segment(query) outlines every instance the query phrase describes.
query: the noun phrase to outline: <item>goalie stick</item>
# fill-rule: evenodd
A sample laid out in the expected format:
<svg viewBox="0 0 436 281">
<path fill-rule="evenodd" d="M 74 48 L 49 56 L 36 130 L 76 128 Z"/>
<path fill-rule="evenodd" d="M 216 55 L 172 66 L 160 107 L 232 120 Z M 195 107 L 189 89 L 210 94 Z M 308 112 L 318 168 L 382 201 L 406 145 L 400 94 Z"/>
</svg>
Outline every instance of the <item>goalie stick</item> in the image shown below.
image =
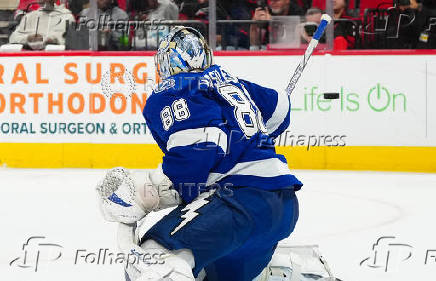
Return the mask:
<svg viewBox="0 0 436 281">
<path fill-rule="evenodd" d="M 294 72 L 293 76 L 292 76 L 286 89 L 286 93 L 290 96 L 296 85 L 312 54 L 324 32 L 331 20 L 331 17 L 327 14 L 322 14 L 321 21 L 311 40 L 308 45 L 308 46 L 304 54 L 302 59 Z"/>
</svg>

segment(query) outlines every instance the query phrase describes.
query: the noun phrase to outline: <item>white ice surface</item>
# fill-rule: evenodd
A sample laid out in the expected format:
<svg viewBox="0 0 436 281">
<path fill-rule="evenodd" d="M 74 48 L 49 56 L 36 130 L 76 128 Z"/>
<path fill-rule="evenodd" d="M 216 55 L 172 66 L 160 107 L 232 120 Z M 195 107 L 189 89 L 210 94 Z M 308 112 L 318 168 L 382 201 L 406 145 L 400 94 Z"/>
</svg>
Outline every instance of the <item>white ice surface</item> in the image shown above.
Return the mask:
<svg viewBox="0 0 436 281">
<path fill-rule="evenodd" d="M 436 174 L 317 171 L 298 171 L 294 173 L 306 184 L 298 194 L 300 202 L 300 218 L 294 233 L 284 242 L 294 245 L 317 244 L 337 276 L 346 281 L 436 280 L 436 260 L 430 256 L 436 256 Z M 104 174 L 103 170 L 68 169 L 52 170 L 12 169 L 0 169 L 0 280 L 13 281 L 85 281 L 90 280 L 123 281 L 122 270 L 119 265 L 109 264 L 107 260 L 102 264 L 91 263 L 94 256 L 81 257 L 76 260 L 76 250 L 86 250 L 81 252 L 86 254 L 107 248 L 112 252 L 117 252 L 115 236 L 116 226 L 103 221 L 97 208 L 94 188 L 95 184 Z M 62 245 L 61 249 L 54 246 L 27 247 L 27 262 L 23 260 L 23 244 L 30 236 L 44 236 L 40 243 L 52 243 Z M 391 240 L 386 243 L 410 245 L 392 245 L 378 248 L 378 259 L 376 263 L 371 259 L 361 265 L 361 260 L 375 256 L 371 246 L 382 236 L 396 236 Z M 39 249 L 40 254 L 39 265 L 35 273 L 34 260 Z M 387 272 L 385 259 L 388 248 L 390 255 Z M 63 255 L 56 261 L 46 260 L 57 256 L 60 251 Z M 10 265 L 17 256 L 21 258 Z M 17 266 L 28 264 L 28 268 Z"/>
</svg>

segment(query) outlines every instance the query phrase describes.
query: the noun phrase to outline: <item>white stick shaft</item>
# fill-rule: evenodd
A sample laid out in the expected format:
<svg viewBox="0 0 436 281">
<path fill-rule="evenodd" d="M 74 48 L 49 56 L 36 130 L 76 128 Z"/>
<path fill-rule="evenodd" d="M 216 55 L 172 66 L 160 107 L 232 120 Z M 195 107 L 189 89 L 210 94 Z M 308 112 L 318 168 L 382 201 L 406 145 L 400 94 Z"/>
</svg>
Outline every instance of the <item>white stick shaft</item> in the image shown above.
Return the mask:
<svg viewBox="0 0 436 281">
<path fill-rule="evenodd" d="M 293 92 L 300 77 L 312 54 L 325 30 L 325 29 L 330 22 L 332 18 L 326 14 L 324 14 L 321 19 L 321 22 L 316 31 L 313 37 L 309 43 L 304 55 L 302 59 L 294 72 L 286 89 L 286 92 L 289 96 Z"/>
<path fill-rule="evenodd" d="M 318 43 L 318 40 L 316 40 L 312 39 L 309 44 L 302 59 L 294 72 L 293 76 L 292 76 L 288 85 L 286 89 L 286 93 L 290 96 L 293 90 L 294 90 L 299 79 L 302 73 L 312 54 Z"/>
</svg>

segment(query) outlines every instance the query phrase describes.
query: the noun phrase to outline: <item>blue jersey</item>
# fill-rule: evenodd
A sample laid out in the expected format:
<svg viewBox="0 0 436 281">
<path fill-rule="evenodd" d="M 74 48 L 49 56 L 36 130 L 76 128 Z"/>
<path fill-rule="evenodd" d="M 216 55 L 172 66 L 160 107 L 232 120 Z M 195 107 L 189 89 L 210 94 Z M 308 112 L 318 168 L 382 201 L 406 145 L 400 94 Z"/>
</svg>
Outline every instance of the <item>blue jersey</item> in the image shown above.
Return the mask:
<svg viewBox="0 0 436 281">
<path fill-rule="evenodd" d="M 192 202 L 203 190 L 228 186 L 239 187 L 251 187 L 265 190 L 298 189 L 302 186 L 301 182 L 289 171 L 285 157 L 275 152 L 274 139 L 288 128 L 290 120 L 290 99 L 285 93 L 280 94 L 274 90 L 234 77 L 218 66 L 214 65 L 202 72 L 179 73 L 161 82 L 147 101 L 143 114 L 155 140 L 164 154 L 162 168 L 186 203 Z"/>
</svg>

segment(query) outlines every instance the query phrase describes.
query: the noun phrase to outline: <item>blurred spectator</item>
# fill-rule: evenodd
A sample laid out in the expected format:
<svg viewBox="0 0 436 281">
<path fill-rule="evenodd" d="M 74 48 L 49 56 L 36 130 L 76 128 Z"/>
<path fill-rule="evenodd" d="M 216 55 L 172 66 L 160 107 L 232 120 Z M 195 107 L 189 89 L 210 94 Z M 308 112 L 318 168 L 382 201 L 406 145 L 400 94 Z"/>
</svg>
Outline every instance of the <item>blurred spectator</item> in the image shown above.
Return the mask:
<svg viewBox="0 0 436 281">
<path fill-rule="evenodd" d="M 402 10 L 410 9 L 417 10 L 418 8 L 418 4 L 416 0 L 399 0 L 399 8 Z"/>
<path fill-rule="evenodd" d="M 353 35 L 355 31 L 353 29 L 354 25 L 350 22 L 345 21 L 341 22 L 339 21 L 334 23 L 334 49 L 347 49 L 354 48 L 355 43 L 355 39 Z M 318 8 L 310 8 L 306 13 L 305 17 L 306 21 L 302 26 L 300 30 L 302 36 L 303 42 L 308 43 L 312 38 L 313 34 L 320 23 L 323 11 Z M 346 14 L 347 8 L 347 0 L 333 0 L 333 5 L 334 19 L 345 19 L 352 20 L 352 18 Z M 325 43 L 325 35 L 321 38 L 320 42 Z"/>
<path fill-rule="evenodd" d="M 251 19 L 254 14 L 255 9 L 259 7 L 260 5 L 258 4 L 261 4 L 259 0 L 232 0 L 229 4 L 223 5 L 223 8 L 227 10 L 231 18 L 236 20 L 241 19 L 247 20 Z"/>
<path fill-rule="evenodd" d="M 181 20 L 196 20 L 201 21 L 205 24 L 192 24 L 192 26 L 196 28 L 203 34 L 207 37 L 208 31 L 207 25 L 209 20 L 209 0 L 186 0 L 182 2 L 179 18 Z M 227 24 L 217 24 L 217 34 L 216 39 L 217 45 L 222 45 L 222 37 L 224 34 L 227 38 L 231 38 L 232 28 Z M 227 12 L 223 7 L 222 4 L 217 1 L 216 10 L 216 20 L 222 20 L 229 19 L 229 16 Z M 229 3 L 224 3 L 227 5 Z"/>
<path fill-rule="evenodd" d="M 15 13 L 16 20 L 20 20 L 23 15 L 31 11 L 35 11 L 39 9 L 43 1 L 37 0 L 19 0 L 18 8 L 17 9 Z M 55 4 L 59 6 L 64 6 L 64 8 L 70 8 L 67 6 L 65 7 L 65 0 L 55 0 Z"/>
<path fill-rule="evenodd" d="M 219 2 L 220 7 L 221 7 L 225 10 L 228 15 L 230 10 L 231 10 L 232 6 L 235 2 L 238 2 L 238 0 L 223 0 L 219 1 L 216 2 Z M 243 0 L 245 1 L 247 0 Z"/>
<path fill-rule="evenodd" d="M 98 40 L 99 50 L 120 50 L 126 48 L 128 45 L 128 38 L 127 33 L 122 30 L 118 30 L 113 26 L 104 26 L 108 21 L 124 21 L 128 22 L 128 17 L 127 13 L 115 5 L 114 4 L 113 0 L 97 0 L 97 19 L 99 23 L 103 25 L 103 29 L 98 31 Z M 86 8 L 80 13 L 80 17 L 79 22 L 86 22 L 86 20 L 94 18 L 93 17 L 91 8 Z"/>
<path fill-rule="evenodd" d="M 399 23 L 396 27 L 396 30 L 398 30 L 398 42 L 391 47 L 395 48 L 415 48 L 418 43 L 419 38 L 422 27 L 422 23 L 425 22 L 425 16 L 418 10 L 423 7 L 420 6 L 416 0 L 398 0 L 398 7 L 400 12 L 399 19 L 398 18 Z"/>
<path fill-rule="evenodd" d="M 436 11 L 436 0 L 418 0 L 419 4 L 421 5 L 421 9 L 426 9 Z"/>
<path fill-rule="evenodd" d="M 79 15 L 82 11 L 83 10 L 89 7 L 89 0 L 68 0 L 69 7 L 68 5 L 68 7 L 74 15 Z"/>
<path fill-rule="evenodd" d="M 360 17 L 363 17 L 366 9 L 384 9 L 392 7 L 395 1 L 400 1 L 398 0 L 389 1 L 371 0 L 360 0 Z M 401 1 L 403 0 L 399 0 Z"/>
<path fill-rule="evenodd" d="M 334 13 L 333 18 L 335 19 L 346 18 L 350 18 L 350 17 L 346 15 L 347 8 L 348 2 L 347 4 L 347 0 L 333 0 L 333 11 Z"/>
<path fill-rule="evenodd" d="M 307 10 L 305 17 L 305 21 L 304 23 L 300 25 L 300 31 L 302 39 L 302 42 L 307 43 L 309 43 L 313 36 L 313 35 L 321 21 L 321 17 L 323 13 L 321 9 L 317 8 L 312 8 Z M 325 36 L 323 36 L 320 41 L 324 43 L 325 39 Z"/>
<path fill-rule="evenodd" d="M 133 42 L 133 47 L 140 50 L 145 49 L 156 49 L 158 44 L 159 40 L 169 33 L 170 25 L 160 25 L 155 21 L 166 20 L 177 20 L 179 15 L 178 7 L 172 0 L 134 0 L 130 2 L 129 11 L 131 11 L 131 18 L 141 21 L 147 21 L 153 25 L 144 25 L 134 31 Z"/>
<path fill-rule="evenodd" d="M 366 48 L 372 48 L 383 49 L 387 48 L 398 49 L 411 48 L 417 45 L 419 33 L 417 26 L 419 19 L 416 15 L 418 6 L 415 0 L 396 0 L 389 2 L 383 2 L 379 3 L 374 0 L 365 0 L 361 2 L 361 6 L 364 11 L 362 39 L 363 46 Z"/>
<path fill-rule="evenodd" d="M 274 16 L 296 15 L 304 15 L 304 10 L 293 1 L 287 0 L 268 0 L 267 3 L 271 10 L 271 14 Z"/>
<path fill-rule="evenodd" d="M 229 13 L 230 18 L 236 20 L 251 20 L 254 14 L 255 9 L 258 7 L 258 0 L 234 0 L 229 4 L 227 4 L 226 9 Z M 250 49 L 250 24 L 233 24 L 231 27 L 231 32 L 225 38 L 225 44 L 233 47 L 237 49 Z"/>
<path fill-rule="evenodd" d="M 127 0 L 116 0 L 118 7 L 126 11 L 127 7 Z"/>
<path fill-rule="evenodd" d="M 312 9 L 308 9 L 305 15 L 306 22 L 313 22 L 319 25 L 320 21 L 321 21 L 321 17 L 323 13 L 321 9 L 315 8 L 310 8 Z"/>
<path fill-rule="evenodd" d="M 373 48 L 385 48 L 394 49 L 415 48 L 418 42 L 419 34 L 419 26 L 420 19 L 417 15 L 419 6 L 415 0 L 394 0 L 394 7 L 386 6 L 381 7 L 381 3 L 378 9 L 367 11 L 366 17 L 367 21 L 369 19 L 367 26 L 374 29 L 378 27 L 373 37 L 369 36 L 366 44 Z"/>
<path fill-rule="evenodd" d="M 208 0 L 187 0 L 182 3 L 180 12 L 179 19 L 184 20 L 202 20 L 207 22 L 209 17 L 209 4 Z M 216 10 L 216 16 L 218 20 L 225 19 L 229 16 L 227 12 L 220 3 L 217 3 Z"/>
<path fill-rule="evenodd" d="M 253 46 L 259 46 L 265 44 L 266 44 L 267 39 L 266 41 L 268 31 L 267 26 L 268 28 L 268 25 L 260 24 L 252 24 L 250 28 L 250 45 Z M 252 19 L 260 21 L 264 20 L 266 21 L 271 20 L 271 14 L 268 7 L 263 8 L 259 7 L 255 11 Z"/>
<path fill-rule="evenodd" d="M 350 22 L 343 21 L 339 21 L 334 23 L 334 34 L 335 40 L 334 42 L 336 49 L 350 49 L 354 48 L 355 44 L 355 39 L 353 35 L 354 31 L 353 26 Z M 333 19 L 345 19 L 352 20 L 352 17 L 347 15 L 347 7 L 348 3 L 347 0 L 333 0 L 333 13 L 334 11 Z"/>
<path fill-rule="evenodd" d="M 271 16 L 279 16 L 298 15 L 300 16 L 304 14 L 302 8 L 298 6 L 295 2 L 288 0 L 268 0 L 267 2 L 263 1 L 259 1 L 258 7 L 255 11 L 252 20 L 271 20 Z M 250 40 L 251 46 L 258 46 L 267 44 L 269 34 L 268 24 L 252 24 L 250 28 Z"/>
<path fill-rule="evenodd" d="M 323 10 L 321 11 L 326 11 L 326 0 L 313 0 L 311 6 L 311 8 L 317 8 Z M 392 5 L 393 0 L 387 0 L 383 1 L 377 0 L 360 0 L 360 5 L 367 5 L 367 2 L 371 2 L 372 1 L 375 3 L 380 4 L 380 2 L 387 3 L 390 1 L 391 5 Z M 350 9 L 356 9 L 357 7 L 355 6 L 356 2 L 355 0 L 348 0 L 347 3 L 347 13 L 351 12 L 350 11 Z"/>
<path fill-rule="evenodd" d="M 14 14 L 14 18 L 15 22 L 13 24 L 13 30 L 18 25 L 22 17 L 27 13 L 38 10 L 40 7 L 40 1 L 38 0 L 19 0 L 18 8 L 16 10 Z"/>
<path fill-rule="evenodd" d="M 24 14 L 28 12 L 38 10 L 40 7 L 39 3 L 41 2 L 37 0 L 20 0 L 19 3 L 16 13 L 16 16 L 20 14 Z"/>
<path fill-rule="evenodd" d="M 13 14 L 16 9 L 18 5 L 18 1 L 16 0 L 4 0 L 0 2 L 0 46 L 8 42 Z"/>
<path fill-rule="evenodd" d="M 418 7 L 417 22 L 416 21 L 417 28 L 417 32 L 419 36 L 417 47 L 420 48 L 432 49 L 436 48 L 436 0 L 421 0 Z"/>
<path fill-rule="evenodd" d="M 33 49 L 39 50 L 44 48 L 47 44 L 65 45 L 64 33 L 66 32 L 67 22 L 74 22 L 75 20 L 71 12 L 62 5 L 60 6 L 55 5 L 55 0 L 41 0 L 42 7 L 35 11 L 33 11 L 24 15 L 15 31 L 11 35 L 9 39 L 10 43 L 22 44 Z"/>
<path fill-rule="evenodd" d="M 296 0 L 295 3 L 304 11 L 302 12 L 307 12 L 308 9 L 312 7 L 311 6 L 312 0 Z"/>
<path fill-rule="evenodd" d="M 151 21 L 156 20 L 177 20 L 179 15 L 178 8 L 176 4 L 170 0 L 130 0 L 130 6 L 129 10 L 131 11 L 133 17 L 138 20 L 147 20 Z"/>
</svg>

